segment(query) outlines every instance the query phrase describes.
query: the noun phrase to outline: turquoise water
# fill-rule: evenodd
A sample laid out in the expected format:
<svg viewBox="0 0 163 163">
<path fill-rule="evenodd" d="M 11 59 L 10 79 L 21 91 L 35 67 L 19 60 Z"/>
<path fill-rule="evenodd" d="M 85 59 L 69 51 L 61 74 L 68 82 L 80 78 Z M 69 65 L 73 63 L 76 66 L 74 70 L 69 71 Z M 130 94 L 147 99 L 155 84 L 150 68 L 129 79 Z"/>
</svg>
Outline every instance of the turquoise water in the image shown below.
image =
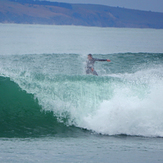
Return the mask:
<svg viewBox="0 0 163 163">
<path fill-rule="evenodd" d="M 163 57 L 162 48 L 158 34 L 162 35 L 162 30 L 145 30 L 135 29 L 136 35 L 134 35 L 134 29 L 129 29 L 97 28 L 48 26 L 8 25 L 0 25 L 3 31 L 9 31 L 9 34 L 1 33 L 4 40 L 1 50 L 0 61 L 0 162 L 118 162 L 130 162 L 134 163 L 139 162 L 162 162 L 163 158 L 162 154 L 163 148 L 162 144 L 163 130 L 163 104 L 162 100 L 163 94 Z M 87 43 L 94 52 L 93 57 L 98 58 L 110 59 L 112 62 L 95 62 L 95 68 L 100 76 L 85 75 L 85 66 L 87 54 L 81 54 L 89 49 L 86 48 L 80 53 L 76 53 Z M 104 43 L 102 52 L 98 53 L 101 47 L 97 44 L 96 40 L 90 44 L 89 41 L 95 39 L 97 31 L 101 42 L 104 35 L 109 34 L 116 36 L 120 32 L 124 41 L 123 45 L 118 43 L 119 38 L 114 37 L 112 43 L 108 46 Z M 52 39 L 47 31 L 53 31 L 52 36 L 56 36 L 50 45 L 47 39 L 43 41 L 39 39 L 41 35 Z M 69 37 L 69 31 L 76 34 L 81 32 L 79 43 Z M 137 38 L 141 36 L 144 31 L 148 41 L 140 45 Z M 136 45 L 131 44 L 128 49 L 133 50 L 133 52 L 126 52 L 127 43 L 131 38 L 127 36 L 134 38 Z M 106 53 L 112 45 L 112 51 L 116 51 L 117 46 L 123 52 Z M 71 40 L 71 43 L 67 42 L 70 49 L 62 43 L 64 39 Z M 157 51 L 152 52 L 153 42 L 157 47 Z M 89 40 L 83 43 L 84 34 Z M 54 47 L 53 43 L 57 42 L 60 47 Z M 30 35 L 28 35 L 22 31 L 28 31 Z M 74 41 L 74 47 L 71 45 Z M 17 35 L 20 30 L 21 34 Z M 53 53 L 48 51 L 54 50 Z M 50 50 L 46 50 L 48 46 Z M 23 48 L 26 53 L 23 53 Z"/>
</svg>

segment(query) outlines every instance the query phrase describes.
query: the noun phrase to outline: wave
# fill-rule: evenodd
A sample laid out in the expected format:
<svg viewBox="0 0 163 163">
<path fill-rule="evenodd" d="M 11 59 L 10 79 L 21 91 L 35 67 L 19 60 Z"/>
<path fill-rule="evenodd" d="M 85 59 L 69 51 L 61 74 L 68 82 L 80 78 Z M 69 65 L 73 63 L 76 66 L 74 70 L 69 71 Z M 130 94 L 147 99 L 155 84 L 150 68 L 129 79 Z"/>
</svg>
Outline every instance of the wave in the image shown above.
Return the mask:
<svg viewBox="0 0 163 163">
<path fill-rule="evenodd" d="M 7 59 L 6 63 L 1 64 L 0 91 L 1 95 L 0 108 L 0 124 L 1 122 L 0 133 L 0 137 L 25 136 L 58 135 L 62 135 L 70 133 L 79 135 L 84 134 L 86 130 L 100 134 L 107 135 L 121 135 L 142 136 L 163 137 L 163 104 L 162 100 L 163 94 L 163 68 L 161 62 L 162 57 L 161 54 L 154 55 L 146 54 L 142 55 L 149 59 L 147 63 L 142 61 L 136 62 L 135 60 L 139 58 L 142 54 L 127 54 L 119 54 L 112 56 L 111 60 L 120 58 L 131 65 L 122 64 L 121 71 L 118 62 L 115 62 L 114 71 L 112 65 L 107 70 L 107 63 L 103 64 L 104 69 L 100 71 L 98 76 L 85 75 L 81 69 L 83 61 L 79 55 L 66 54 L 61 56 L 57 55 L 14 56 Z M 62 60 L 66 57 L 66 64 L 63 65 Z M 97 70 L 101 68 L 99 63 Z M 132 65 L 132 70 L 128 68 Z M 80 66 L 77 65 L 80 60 Z M 115 66 L 117 64 L 117 70 Z"/>
<path fill-rule="evenodd" d="M 49 135 L 49 136 L 53 135 L 57 136 L 58 135 L 62 136 L 69 135 L 74 135 L 74 134 L 79 132 L 80 130 L 72 126 L 68 126 L 63 123 L 59 123 L 58 121 L 58 117 L 54 115 L 53 111 L 49 111 L 43 110 L 41 106 L 39 104 L 37 99 L 32 94 L 28 94 L 27 92 L 22 90 L 17 84 L 10 80 L 10 78 L 2 77 L 1 75 L 0 80 L 0 133 L 0 137 L 31 137 L 45 136 Z M 65 122 L 67 121 L 66 117 L 65 119 L 61 119 Z"/>
</svg>

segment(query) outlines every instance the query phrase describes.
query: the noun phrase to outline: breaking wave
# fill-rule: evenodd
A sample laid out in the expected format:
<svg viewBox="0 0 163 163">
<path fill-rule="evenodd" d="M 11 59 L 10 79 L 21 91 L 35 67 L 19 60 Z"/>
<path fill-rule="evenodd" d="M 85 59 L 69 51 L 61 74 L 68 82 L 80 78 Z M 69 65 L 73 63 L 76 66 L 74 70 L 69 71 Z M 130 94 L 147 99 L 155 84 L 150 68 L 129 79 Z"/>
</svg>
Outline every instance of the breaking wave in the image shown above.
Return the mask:
<svg viewBox="0 0 163 163">
<path fill-rule="evenodd" d="M 86 130 L 105 135 L 120 135 L 122 134 L 134 136 L 142 136 L 163 137 L 163 103 L 162 99 L 163 95 L 163 77 L 162 54 L 126 54 L 104 55 L 97 55 L 97 57 L 109 58 L 113 61 L 109 66 L 105 63 L 97 64 L 96 68 L 99 73 L 99 76 L 84 75 L 84 57 L 74 54 L 27 55 L 13 56 L 1 56 L 0 76 L 0 121 L 1 125 L 0 130 L 0 136 L 4 137 L 38 135 L 53 135 L 70 133 L 82 133 Z M 140 57 L 141 62 L 136 60 Z M 126 61 L 124 64 L 122 61 Z"/>
</svg>

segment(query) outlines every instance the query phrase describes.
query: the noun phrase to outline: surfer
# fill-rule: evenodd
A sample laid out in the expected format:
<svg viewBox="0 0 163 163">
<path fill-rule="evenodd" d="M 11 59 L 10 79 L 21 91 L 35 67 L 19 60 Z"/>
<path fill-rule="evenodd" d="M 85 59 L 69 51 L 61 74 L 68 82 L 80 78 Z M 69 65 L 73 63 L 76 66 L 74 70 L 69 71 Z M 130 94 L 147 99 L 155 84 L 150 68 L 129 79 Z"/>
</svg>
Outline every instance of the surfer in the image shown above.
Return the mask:
<svg viewBox="0 0 163 163">
<path fill-rule="evenodd" d="M 88 54 L 88 57 L 86 69 L 86 74 L 92 74 L 98 76 L 97 72 L 94 70 L 94 65 L 95 61 L 105 61 L 110 62 L 110 60 L 108 59 L 100 59 L 94 58 L 93 59 L 92 54 Z"/>
</svg>

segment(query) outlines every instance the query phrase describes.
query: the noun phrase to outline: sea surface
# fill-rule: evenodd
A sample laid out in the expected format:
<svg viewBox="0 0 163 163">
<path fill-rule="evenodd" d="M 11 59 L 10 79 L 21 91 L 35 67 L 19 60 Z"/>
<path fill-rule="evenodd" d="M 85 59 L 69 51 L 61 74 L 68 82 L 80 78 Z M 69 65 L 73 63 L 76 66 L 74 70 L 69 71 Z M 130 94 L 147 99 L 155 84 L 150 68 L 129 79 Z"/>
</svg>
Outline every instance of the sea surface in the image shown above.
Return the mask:
<svg viewBox="0 0 163 163">
<path fill-rule="evenodd" d="M 92 27 L 70 26 L 34 25 L 0 24 L 0 162 L 4 163 L 8 162 L 27 163 L 45 162 L 50 163 L 56 162 L 71 163 L 161 163 L 163 162 L 163 55 L 163 30 L 149 29 L 119 28 L 106 28 Z M 94 58 L 106 59 L 110 59 L 112 62 L 95 62 L 95 68 L 99 76 L 86 75 L 85 70 L 87 56 L 90 52 Z"/>
</svg>

